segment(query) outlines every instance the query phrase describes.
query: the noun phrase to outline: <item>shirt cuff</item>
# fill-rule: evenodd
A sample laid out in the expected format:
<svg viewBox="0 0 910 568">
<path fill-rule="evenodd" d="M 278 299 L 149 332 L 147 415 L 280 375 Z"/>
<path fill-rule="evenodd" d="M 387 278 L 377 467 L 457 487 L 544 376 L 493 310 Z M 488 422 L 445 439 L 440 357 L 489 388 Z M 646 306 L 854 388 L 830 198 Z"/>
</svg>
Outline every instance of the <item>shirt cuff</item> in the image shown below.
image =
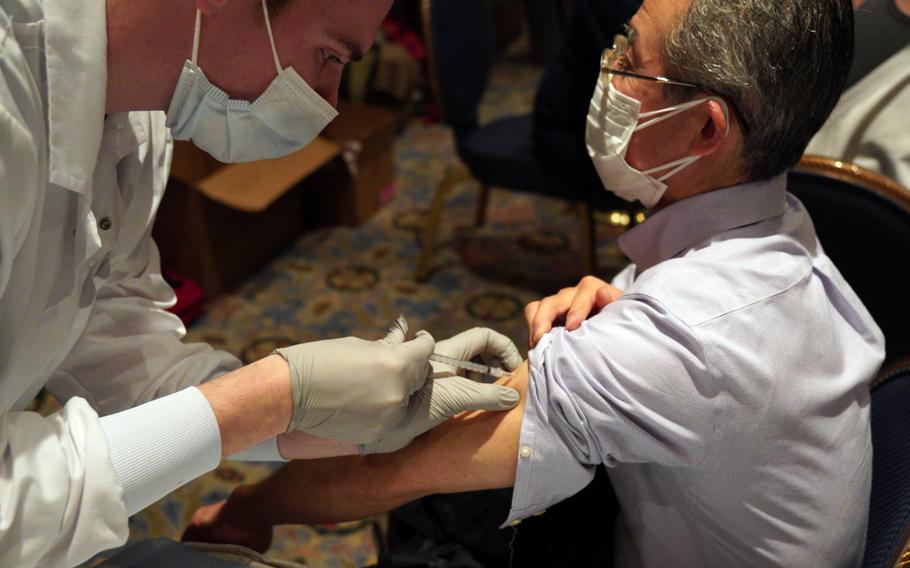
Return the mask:
<svg viewBox="0 0 910 568">
<path fill-rule="evenodd" d="M 284 462 L 288 461 L 279 453 L 276 436 L 271 438 L 226 458 L 233 461 L 258 462 Z"/>
<path fill-rule="evenodd" d="M 186 483 L 216 468 L 221 460 L 221 437 L 216 418 L 206 398 L 195 386 L 125 411 L 101 418 L 99 423 L 107 438 L 110 458 L 114 471 L 122 487 L 124 504 L 129 515 L 136 513 Z"/>
<path fill-rule="evenodd" d="M 511 507 L 508 517 L 500 528 L 518 525 L 523 518 L 543 513 L 545 509 L 573 495 L 588 485 L 594 476 L 596 467 L 580 463 L 560 436 L 557 425 L 550 421 L 548 386 L 544 356 L 549 347 L 552 334 L 546 334 L 529 356 L 529 378 L 527 395 L 521 429 L 515 482 Z"/>
</svg>

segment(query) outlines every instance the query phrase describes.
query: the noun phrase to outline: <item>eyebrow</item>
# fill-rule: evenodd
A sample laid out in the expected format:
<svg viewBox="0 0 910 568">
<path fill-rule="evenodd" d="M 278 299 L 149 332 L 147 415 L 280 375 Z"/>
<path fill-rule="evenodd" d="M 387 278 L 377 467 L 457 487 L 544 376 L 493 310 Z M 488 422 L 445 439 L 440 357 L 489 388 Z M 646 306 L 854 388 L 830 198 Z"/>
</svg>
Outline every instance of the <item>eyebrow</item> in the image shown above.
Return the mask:
<svg viewBox="0 0 910 568">
<path fill-rule="evenodd" d="M 363 52 L 358 44 L 350 38 L 338 33 L 331 31 L 327 31 L 326 36 L 332 41 L 344 48 L 350 61 L 357 62 L 363 60 Z"/>
</svg>

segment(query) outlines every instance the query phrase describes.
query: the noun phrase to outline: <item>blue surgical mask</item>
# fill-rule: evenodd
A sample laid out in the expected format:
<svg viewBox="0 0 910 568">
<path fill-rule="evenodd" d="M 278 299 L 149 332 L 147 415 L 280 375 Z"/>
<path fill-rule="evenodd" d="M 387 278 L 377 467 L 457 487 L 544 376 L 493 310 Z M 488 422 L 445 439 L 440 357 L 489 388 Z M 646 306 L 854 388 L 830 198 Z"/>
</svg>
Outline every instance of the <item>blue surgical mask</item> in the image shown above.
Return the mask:
<svg viewBox="0 0 910 568">
<path fill-rule="evenodd" d="M 277 72 L 277 76 L 263 94 L 253 102 L 231 99 L 226 92 L 210 83 L 197 63 L 201 26 L 201 13 L 197 9 L 192 59 L 185 63 L 167 114 L 167 124 L 176 140 L 192 140 L 195 145 L 220 161 L 230 163 L 268 159 L 287 155 L 308 145 L 337 115 L 337 111 L 303 80 L 292 67 L 282 69 L 273 37 L 266 1 L 262 0 L 262 7 Z"/>
</svg>

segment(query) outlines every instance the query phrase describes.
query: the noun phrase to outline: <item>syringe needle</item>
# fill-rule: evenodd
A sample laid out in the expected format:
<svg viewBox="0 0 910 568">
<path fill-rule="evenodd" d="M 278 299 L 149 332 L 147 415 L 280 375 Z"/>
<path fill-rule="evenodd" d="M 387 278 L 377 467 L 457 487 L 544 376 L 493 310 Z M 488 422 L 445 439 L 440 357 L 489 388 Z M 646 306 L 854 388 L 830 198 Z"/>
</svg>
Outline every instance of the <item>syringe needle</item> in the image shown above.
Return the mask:
<svg viewBox="0 0 910 568">
<path fill-rule="evenodd" d="M 461 360 L 434 353 L 428 358 L 432 361 L 450 365 L 455 367 L 480 373 L 486 375 L 496 377 L 502 377 L 508 373 L 499 368 L 480 364 L 469 361 Z"/>
</svg>

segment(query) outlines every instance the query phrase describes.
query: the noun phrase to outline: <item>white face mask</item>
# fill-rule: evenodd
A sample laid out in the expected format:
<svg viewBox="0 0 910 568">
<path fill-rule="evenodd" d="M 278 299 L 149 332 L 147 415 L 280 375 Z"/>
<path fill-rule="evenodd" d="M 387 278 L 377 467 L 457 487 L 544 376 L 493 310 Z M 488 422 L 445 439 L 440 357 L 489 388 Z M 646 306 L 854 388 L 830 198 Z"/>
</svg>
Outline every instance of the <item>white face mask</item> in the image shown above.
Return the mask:
<svg viewBox="0 0 910 568">
<path fill-rule="evenodd" d="M 337 111 L 303 80 L 292 67 L 282 70 L 275 45 L 265 0 L 261 1 L 278 77 L 277 75 L 266 91 L 253 102 L 230 99 L 226 92 L 210 83 L 197 65 L 201 25 L 201 13 L 197 10 L 192 58 L 184 66 L 167 114 L 167 126 L 171 128 L 173 137 L 178 140 L 192 140 L 195 145 L 220 161 L 229 163 L 259 160 L 284 156 L 309 144 L 337 115 Z"/>
<path fill-rule="evenodd" d="M 630 202 L 637 200 L 649 208 L 657 204 L 667 188 L 664 181 L 698 160 L 701 156 L 690 156 L 644 171 L 640 171 L 627 164 L 625 157 L 633 133 L 648 127 L 710 100 L 717 100 L 727 114 L 726 102 L 717 97 L 708 97 L 645 113 L 640 113 L 640 102 L 633 97 L 623 94 L 614 87 L 608 73 L 601 73 L 590 104 L 586 128 L 586 147 L 601 180 L 607 190 Z M 658 178 L 651 175 L 664 170 L 671 170 Z M 640 118 L 652 118 L 639 125 Z"/>
</svg>

